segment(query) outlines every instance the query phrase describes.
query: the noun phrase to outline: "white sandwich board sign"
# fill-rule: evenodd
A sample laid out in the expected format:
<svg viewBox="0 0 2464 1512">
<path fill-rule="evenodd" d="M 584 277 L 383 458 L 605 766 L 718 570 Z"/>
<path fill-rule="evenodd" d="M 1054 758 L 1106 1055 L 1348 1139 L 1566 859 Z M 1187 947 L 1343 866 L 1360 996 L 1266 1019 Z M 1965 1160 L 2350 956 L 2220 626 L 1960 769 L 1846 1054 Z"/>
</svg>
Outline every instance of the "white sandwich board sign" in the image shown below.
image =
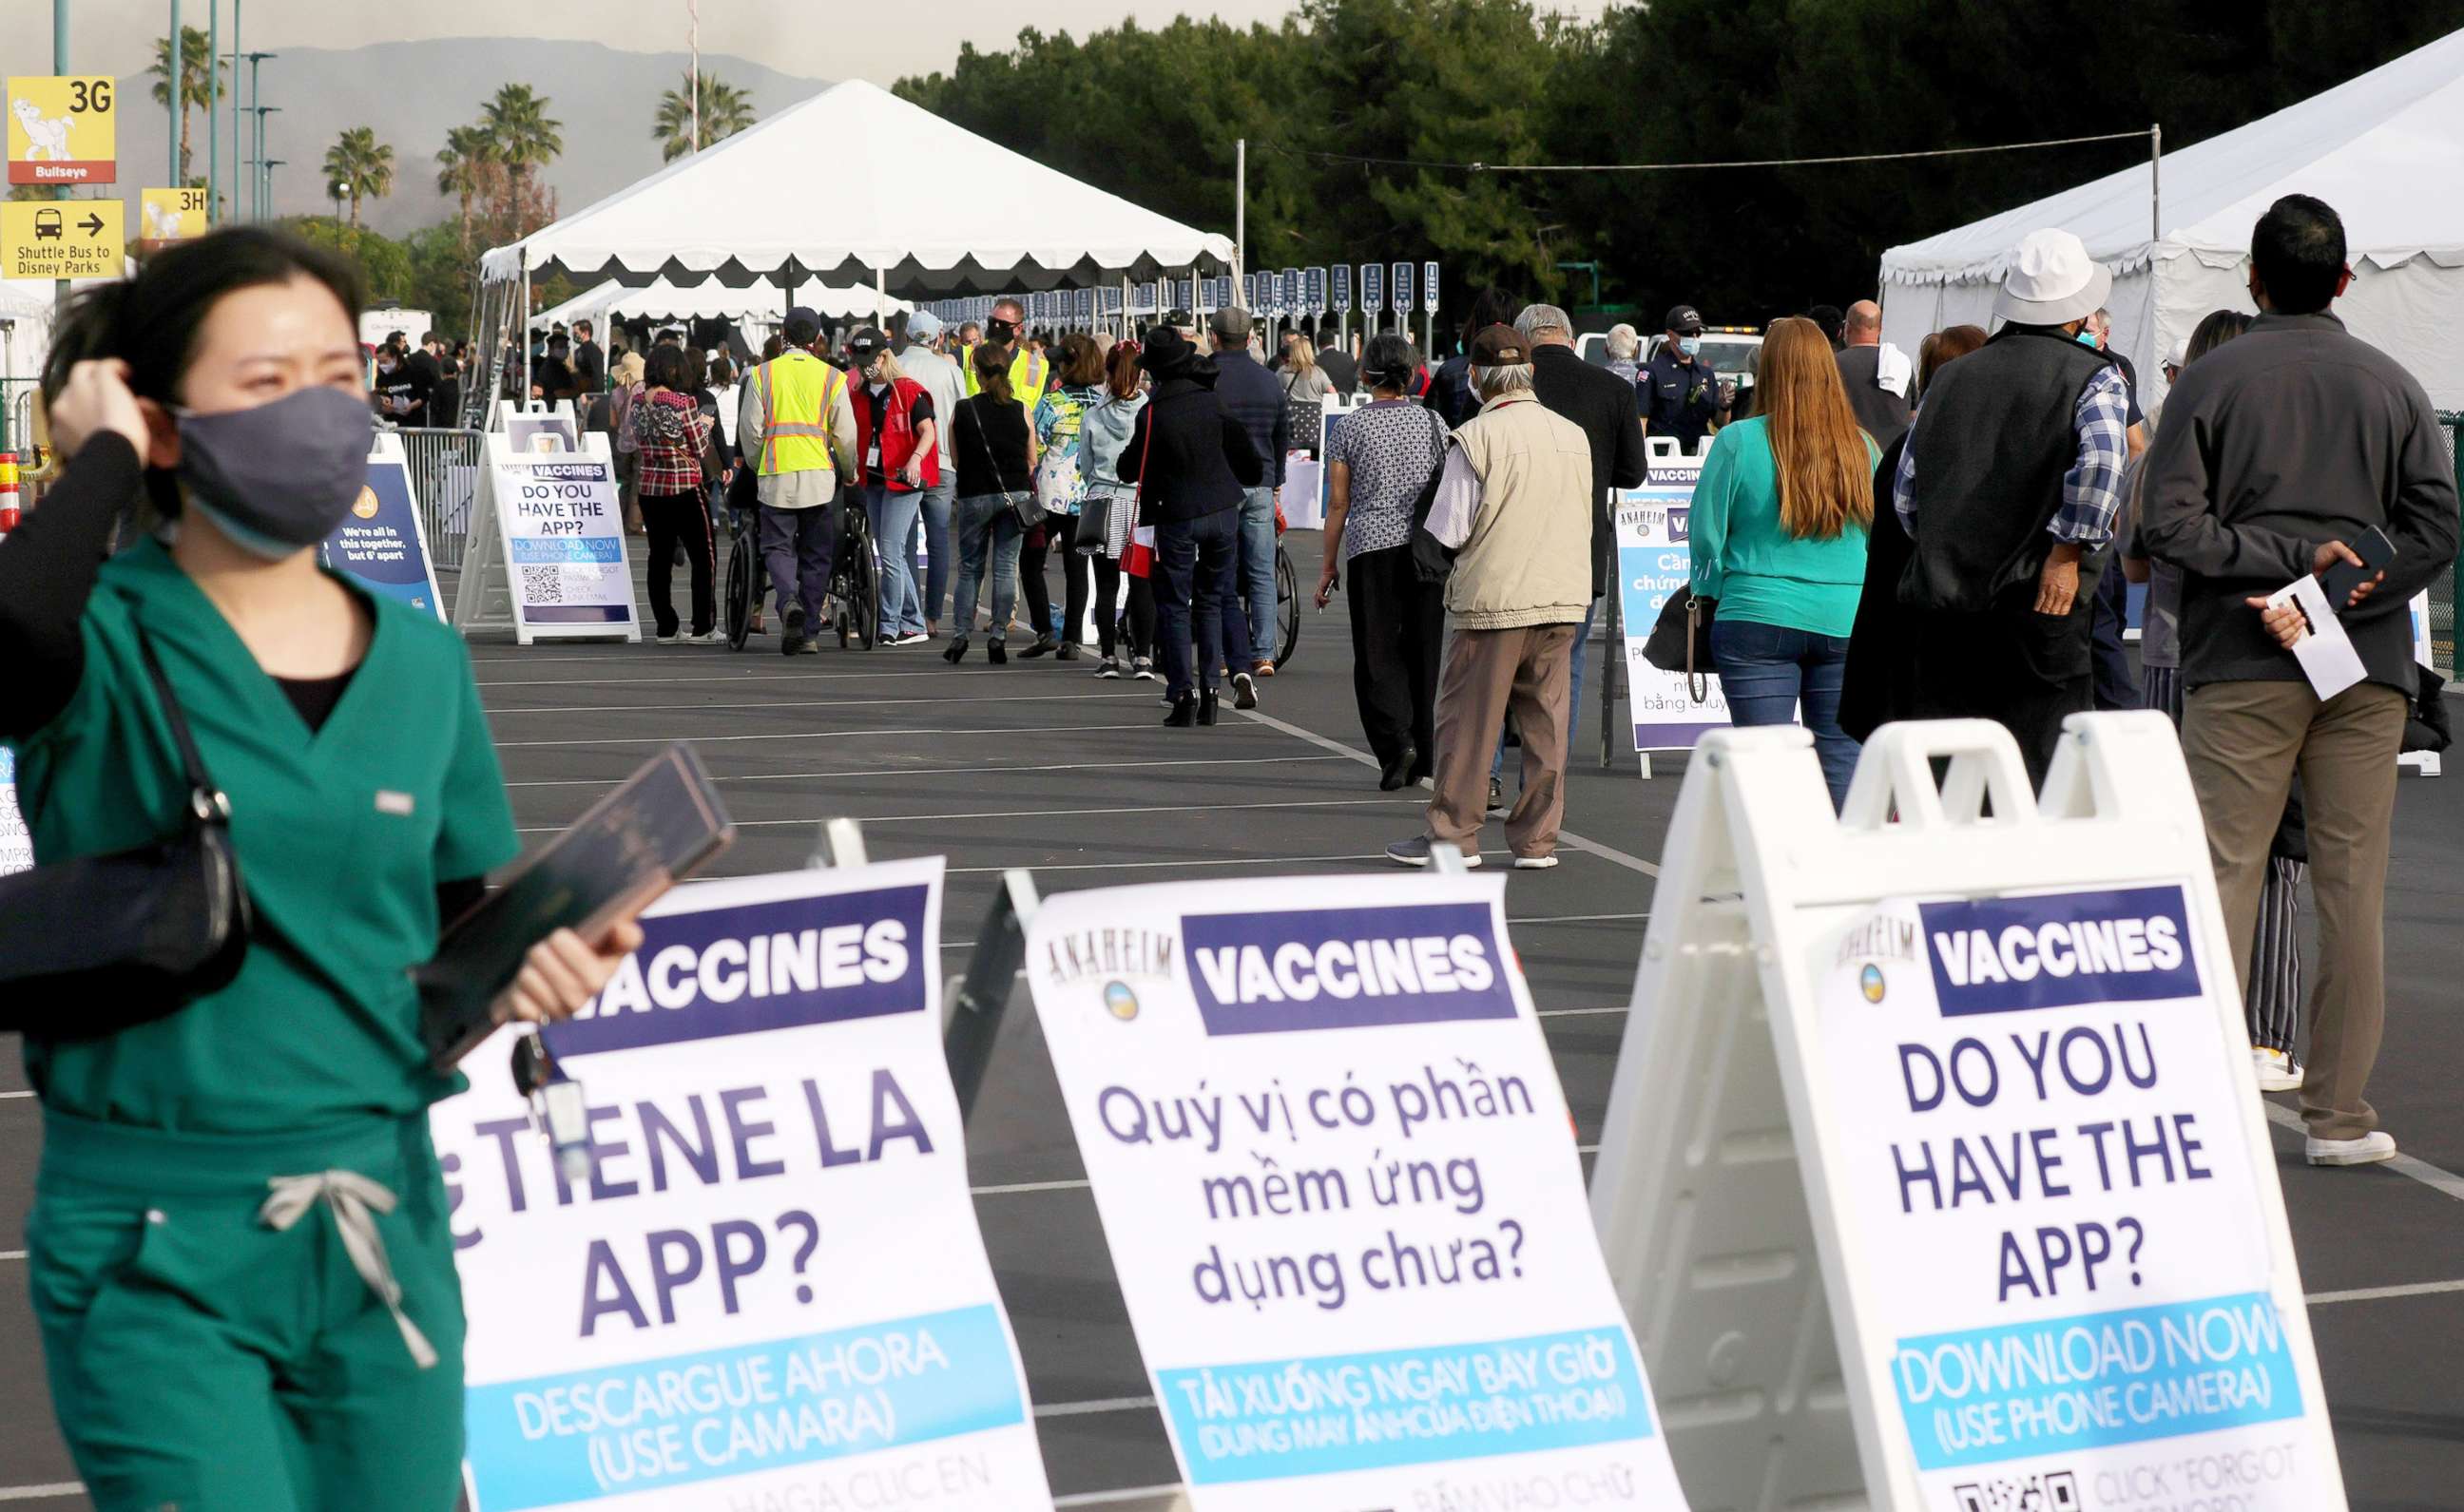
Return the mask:
<svg viewBox="0 0 2464 1512">
<path fill-rule="evenodd" d="M 526 448 L 506 432 L 491 432 L 454 603 L 453 625 L 462 633 L 511 628 L 525 646 L 540 639 L 642 639 L 614 463 L 605 435 L 584 433 L 580 450 L 562 449 L 561 436 L 539 417 L 514 417 L 514 423 L 534 425 Z"/>
<path fill-rule="evenodd" d="M 1592 1233 L 1568 1108 L 1507 932 L 1502 877 L 1259 879 L 1071 892 L 1045 900 L 1027 931 L 1026 973 L 1124 1295 L 1194 1512 L 1358 1512 L 1367 1508 L 1549 1507 L 1683 1509 L 1640 1361 Z"/>
<path fill-rule="evenodd" d="M 1703 738 L 1679 799 L 1592 1192 L 1603 1245 L 1665 1403 L 1675 1463 L 1696 1503 L 1749 1508 L 1837 1504 L 1952 1512 L 2230 1505 L 2243 1512 L 2333 1512 L 2346 1504 L 2197 805 L 2167 721 L 2141 712 L 2073 716 L 2038 802 L 2007 732 L 1978 720 L 1886 726 L 1868 746 L 1837 822 L 1806 733 L 1789 728 L 1715 733 Z"/>
<path fill-rule="evenodd" d="M 449 1188 L 466 1309 L 466 1488 L 473 1512 L 596 1507 L 640 1512 L 894 1506 L 918 1512 L 1049 1511 L 1051 1503 L 1015 1338 L 993 1279 L 968 1190 L 962 1121 L 939 1038 L 942 861 L 935 858 L 686 884 L 644 914 L 645 942 L 581 1016 L 544 1030 L 544 1041 L 587 1103 L 587 1174 L 561 1171 L 508 1074 L 515 1031 L 503 1031 L 470 1058 L 471 1089 L 437 1105 L 429 1117 Z"/>
</svg>

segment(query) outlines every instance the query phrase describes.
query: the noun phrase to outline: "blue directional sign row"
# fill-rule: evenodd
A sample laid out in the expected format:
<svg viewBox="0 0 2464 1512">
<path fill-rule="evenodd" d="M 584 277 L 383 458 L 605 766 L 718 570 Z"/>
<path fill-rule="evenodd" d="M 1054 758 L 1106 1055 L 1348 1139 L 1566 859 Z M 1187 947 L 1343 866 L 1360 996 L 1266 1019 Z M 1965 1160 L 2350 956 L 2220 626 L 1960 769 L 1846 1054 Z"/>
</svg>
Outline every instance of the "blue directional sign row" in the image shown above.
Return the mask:
<svg viewBox="0 0 2464 1512">
<path fill-rule="evenodd" d="M 1174 308 L 1199 314 L 1234 305 L 1275 318 L 1307 318 L 1331 313 L 1407 316 L 1414 312 L 1415 268 L 1408 260 L 1391 263 L 1270 270 L 1240 275 L 1168 279 L 1133 284 L 1125 295 L 1120 285 L 1030 293 L 1021 296 L 975 296 L 931 301 L 922 306 L 947 321 L 983 321 L 1001 297 L 1023 297 L 1031 325 L 1090 327 L 1098 318 L 1158 317 Z M 1419 264 L 1419 311 L 1433 317 L 1439 308 L 1439 264 L 1433 260 Z"/>
</svg>

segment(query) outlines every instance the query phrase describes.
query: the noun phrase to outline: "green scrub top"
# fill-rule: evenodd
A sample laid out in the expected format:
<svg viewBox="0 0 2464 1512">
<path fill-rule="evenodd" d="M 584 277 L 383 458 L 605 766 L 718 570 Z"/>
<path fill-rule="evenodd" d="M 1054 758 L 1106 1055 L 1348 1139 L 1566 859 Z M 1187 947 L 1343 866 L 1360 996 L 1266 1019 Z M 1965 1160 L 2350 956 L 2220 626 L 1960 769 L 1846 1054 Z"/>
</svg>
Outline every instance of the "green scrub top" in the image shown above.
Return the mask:
<svg viewBox="0 0 2464 1512">
<path fill-rule="evenodd" d="M 431 618 L 337 577 L 374 615 L 367 653 L 321 729 L 313 733 L 220 613 L 159 543 L 147 541 L 106 563 L 83 615 L 84 675 L 68 708 L 18 750 L 19 800 L 39 862 L 127 849 L 172 834 L 187 802 L 179 756 L 140 657 L 135 625 L 144 625 L 215 781 L 231 802 L 231 837 L 255 916 L 251 944 L 235 981 L 165 1019 L 94 1040 L 26 1044 L 28 1075 L 54 1111 L 143 1128 L 203 1133 L 270 1133 L 354 1116 L 413 1114 L 464 1084 L 427 1067 L 410 970 L 431 957 L 438 938 L 436 886 L 479 876 L 518 852 L 509 803 L 470 666 L 458 635 Z"/>
</svg>

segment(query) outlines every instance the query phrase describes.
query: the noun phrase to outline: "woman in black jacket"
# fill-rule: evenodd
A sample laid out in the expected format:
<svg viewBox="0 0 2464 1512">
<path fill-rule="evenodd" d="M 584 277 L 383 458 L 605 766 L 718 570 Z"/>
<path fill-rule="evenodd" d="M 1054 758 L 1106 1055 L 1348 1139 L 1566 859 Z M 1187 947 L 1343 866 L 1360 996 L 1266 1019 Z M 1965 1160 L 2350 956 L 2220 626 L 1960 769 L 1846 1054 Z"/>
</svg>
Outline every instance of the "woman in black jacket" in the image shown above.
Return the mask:
<svg viewBox="0 0 2464 1512">
<path fill-rule="evenodd" d="M 1261 484 L 1266 469 L 1243 425 L 1223 411 L 1214 390 L 1217 367 L 1173 328 L 1161 326 L 1152 333 L 1139 360 L 1154 381 L 1154 392 L 1120 456 L 1119 477 L 1139 485 L 1140 523 L 1155 526 L 1155 560 L 1152 573 L 1159 646 L 1171 712 L 1163 723 L 1177 728 L 1217 722 L 1217 668 L 1229 668 L 1238 710 L 1256 707 L 1250 626 L 1235 582 L 1239 559 L 1239 512 L 1244 489 Z M 1191 652 L 1193 604 L 1198 653 L 1194 678 Z"/>
</svg>

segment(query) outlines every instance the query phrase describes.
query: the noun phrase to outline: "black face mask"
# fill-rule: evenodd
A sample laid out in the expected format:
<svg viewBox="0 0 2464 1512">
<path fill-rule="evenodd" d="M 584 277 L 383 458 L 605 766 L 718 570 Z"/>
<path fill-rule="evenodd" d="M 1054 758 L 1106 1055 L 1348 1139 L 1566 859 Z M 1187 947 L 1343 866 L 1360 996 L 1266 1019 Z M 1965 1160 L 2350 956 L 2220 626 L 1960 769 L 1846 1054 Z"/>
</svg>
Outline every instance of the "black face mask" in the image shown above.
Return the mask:
<svg viewBox="0 0 2464 1512">
<path fill-rule="evenodd" d="M 987 326 L 987 339 L 996 345 L 1008 345 L 1015 338 L 1018 327 L 1014 322 L 997 318 L 990 319 Z"/>
</svg>

